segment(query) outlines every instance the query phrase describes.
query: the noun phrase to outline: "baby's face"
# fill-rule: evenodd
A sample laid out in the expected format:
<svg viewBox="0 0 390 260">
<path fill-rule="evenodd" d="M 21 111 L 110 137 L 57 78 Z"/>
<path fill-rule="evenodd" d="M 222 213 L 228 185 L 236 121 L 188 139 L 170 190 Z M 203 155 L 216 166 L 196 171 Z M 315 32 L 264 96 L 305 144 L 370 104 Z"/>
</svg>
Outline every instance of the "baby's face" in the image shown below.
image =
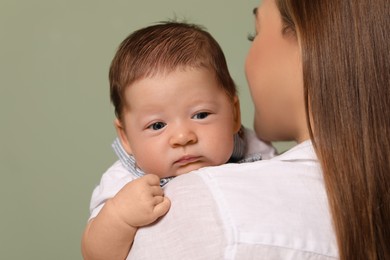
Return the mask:
<svg viewBox="0 0 390 260">
<path fill-rule="evenodd" d="M 124 112 L 124 128 L 118 133 L 127 152 L 134 156 L 139 167 L 146 173 L 156 174 L 161 177 L 176 176 L 207 166 L 213 166 L 226 163 L 231 156 L 234 144 L 233 137 L 240 127 L 239 105 L 238 100 L 231 100 L 218 84 L 213 73 L 205 69 L 178 69 L 168 74 L 160 74 L 137 81 L 127 88 L 125 92 L 125 99 L 127 106 Z"/>
</svg>

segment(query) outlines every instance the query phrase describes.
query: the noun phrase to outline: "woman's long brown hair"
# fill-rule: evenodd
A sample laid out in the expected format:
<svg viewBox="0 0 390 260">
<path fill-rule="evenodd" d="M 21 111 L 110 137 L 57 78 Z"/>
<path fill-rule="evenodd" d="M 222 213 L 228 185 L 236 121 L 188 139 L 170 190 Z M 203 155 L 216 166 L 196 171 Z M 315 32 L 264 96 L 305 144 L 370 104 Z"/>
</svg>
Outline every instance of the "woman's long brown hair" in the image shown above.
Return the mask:
<svg viewBox="0 0 390 260">
<path fill-rule="evenodd" d="M 283 33 L 290 30 L 296 33 L 301 44 L 307 117 L 312 141 L 323 170 L 324 179 L 338 243 L 340 259 L 390 259 L 390 51 L 389 47 L 390 37 L 390 3 L 386 0 L 276 0 L 285 26 Z"/>
</svg>

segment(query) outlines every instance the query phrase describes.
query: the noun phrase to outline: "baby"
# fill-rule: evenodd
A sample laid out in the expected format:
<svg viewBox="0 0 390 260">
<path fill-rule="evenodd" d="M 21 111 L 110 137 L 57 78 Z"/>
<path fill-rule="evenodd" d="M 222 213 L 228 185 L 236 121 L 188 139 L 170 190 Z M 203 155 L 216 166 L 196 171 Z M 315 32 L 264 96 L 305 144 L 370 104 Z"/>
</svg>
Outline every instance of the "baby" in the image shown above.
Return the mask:
<svg viewBox="0 0 390 260">
<path fill-rule="evenodd" d="M 162 187 L 174 177 L 208 166 L 215 166 L 230 162 L 254 161 L 260 159 L 259 150 L 270 157 L 276 152 L 273 148 L 259 141 L 247 142 L 247 138 L 256 138 L 241 126 L 240 107 L 235 85 L 229 73 L 224 55 L 220 47 L 213 37 L 198 26 L 185 23 L 167 22 L 147 27 L 134 32 L 122 42 L 112 62 L 109 75 L 111 99 L 114 105 L 116 117 L 115 124 L 118 137 L 113 146 L 120 159 L 103 175 L 101 183 L 94 191 L 91 203 L 91 216 L 83 237 L 83 254 L 86 259 L 123 259 L 128 254 L 138 228 L 152 223 L 169 211 L 170 201 L 164 196 Z"/>
</svg>

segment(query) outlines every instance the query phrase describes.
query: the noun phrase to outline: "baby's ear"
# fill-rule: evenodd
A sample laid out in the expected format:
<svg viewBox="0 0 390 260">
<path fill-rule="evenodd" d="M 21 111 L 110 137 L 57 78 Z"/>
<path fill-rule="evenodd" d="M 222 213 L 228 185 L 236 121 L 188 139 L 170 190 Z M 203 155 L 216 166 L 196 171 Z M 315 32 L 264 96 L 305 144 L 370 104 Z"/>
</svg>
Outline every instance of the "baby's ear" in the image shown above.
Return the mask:
<svg viewBox="0 0 390 260">
<path fill-rule="evenodd" d="M 115 119 L 114 124 L 117 134 L 118 137 L 123 147 L 128 154 L 132 154 L 132 150 L 126 134 L 125 128 L 122 123 L 119 119 Z"/>
<path fill-rule="evenodd" d="M 240 104 L 238 96 L 234 96 L 233 101 L 233 111 L 234 123 L 233 127 L 234 133 L 237 133 L 241 128 L 241 119 Z"/>
</svg>

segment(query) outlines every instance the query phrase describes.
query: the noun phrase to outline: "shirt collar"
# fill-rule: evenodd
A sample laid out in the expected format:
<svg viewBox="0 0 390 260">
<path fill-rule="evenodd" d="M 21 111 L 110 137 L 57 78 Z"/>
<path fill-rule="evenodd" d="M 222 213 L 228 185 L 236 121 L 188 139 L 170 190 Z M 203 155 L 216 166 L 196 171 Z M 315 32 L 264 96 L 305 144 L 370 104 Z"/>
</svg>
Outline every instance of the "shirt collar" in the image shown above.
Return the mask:
<svg viewBox="0 0 390 260">
<path fill-rule="evenodd" d="M 310 139 L 298 144 L 289 150 L 280 155 L 273 158 L 272 160 L 289 161 L 299 161 L 303 160 L 308 161 L 318 161 L 317 157 L 312 144 L 311 140 Z"/>
</svg>

